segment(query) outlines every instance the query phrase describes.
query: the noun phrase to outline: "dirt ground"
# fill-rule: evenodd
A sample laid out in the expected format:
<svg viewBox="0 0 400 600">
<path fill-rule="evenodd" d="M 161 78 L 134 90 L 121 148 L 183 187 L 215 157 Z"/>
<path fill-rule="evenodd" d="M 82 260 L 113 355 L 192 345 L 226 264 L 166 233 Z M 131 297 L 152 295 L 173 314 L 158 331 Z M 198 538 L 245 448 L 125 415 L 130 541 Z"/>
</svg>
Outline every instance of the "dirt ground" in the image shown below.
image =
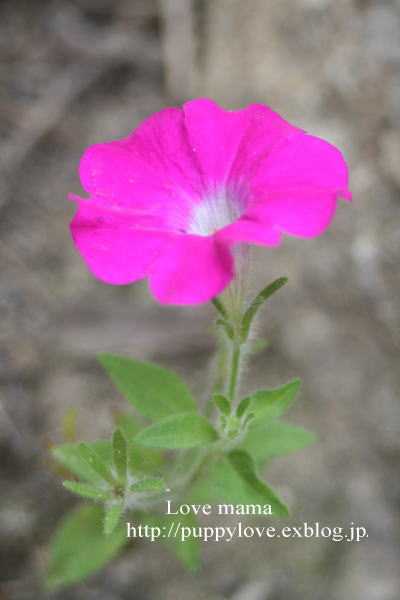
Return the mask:
<svg viewBox="0 0 400 600">
<path fill-rule="evenodd" d="M 179 600 L 354 600 L 398 600 L 400 588 L 398 526 L 399 487 L 400 225 L 400 69 L 400 3 L 395 0 L 196 0 L 3 0 L 0 4 L 0 130 L 1 134 L 0 241 L 1 268 L 0 291 L 0 600 Z M 78 409 L 79 436 L 87 441 L 110 433 L 110 408 L 123 403 L 96 362 L 96 353 L 109 351 L 157 361 L 178 371 L 200 395 L 204 391 L 215 341 L 206 331 L 214 312 L 208 307 L 169 307 L 158 305 L 144 281 L 128 287 L 107 286 L 92 278 L 72 244 L 67 226 L 75 208 L 65 194 L 80 191 L 76 163 L 89 144 L 123 137 L 152 112 L 198 96 L 207 96 L 234 110 L 255 101 L 269 105 L 294 124 L 339 146 L 349 162 L 354 203 L 341 203 L 332 227 L 322 237 L 310 240 L 287 238 L 278 249 L 257 248 L 254 254 L 254 292 L 277 276 L 288 275 L 290 283 L 261 315 L 258 331 L 271 342 L 248 371 L 249 390 L 276 385 L 298 375 L 304 380 L 303 391 L 288 418 L 317 432 L 318 444 L 275 461 L 268 478 L 292 508 L 294 524 L 305 521 L 345 526 L 352 521 L 367 528 L 370 538 L 357 544 L 334 543 L 323 539 L 209 543 L 203 548 L 202 571 L 194 576 L 187 573 L 163 547 L 139 542 L 89 582 L 61 592 L 45 594 L 40 583 L 49 541 L 56 524 L 74 501 L 45 465 L 47 441 L 61 442 L 63 414 L 72 406 Z"/>
</svg>

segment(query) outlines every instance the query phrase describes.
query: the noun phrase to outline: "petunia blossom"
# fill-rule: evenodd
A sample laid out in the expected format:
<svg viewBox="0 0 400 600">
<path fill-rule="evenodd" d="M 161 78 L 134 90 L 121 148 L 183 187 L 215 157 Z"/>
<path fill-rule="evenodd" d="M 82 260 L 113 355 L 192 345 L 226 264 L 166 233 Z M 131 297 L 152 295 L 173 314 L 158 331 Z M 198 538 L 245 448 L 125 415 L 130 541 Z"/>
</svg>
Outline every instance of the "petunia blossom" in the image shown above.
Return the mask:
<svg viewBox="0 0 400 600">
<path fill-rule="evenodd" d="M 339 196 L 350 200 L 347 168 L 340 151 L 326 141 L 309 135 L 287 122 L 267 106 L 255 103 L 240 111 L 226 111 L 209 99 L 197 99 L 177 108 L 167 108 L 149 117 L 126 138 L 89 147 L 80 163 L 80 179 L 89 199 L 71 196 L 79 207 L 70 225 L 73 239 L 89 268 L 99 279 L 112 284 L 126 284 L 148 276 L 152 293 L 161 302 L 171 304 L 196 304 L 210 300 L 227 286 L 235 275 L 232 248 L 237 243 L 251 243 L 268 246 L 278 246 L 283 233 L 305 238 L 319 235 L 331 222 Z"/>
</svg>

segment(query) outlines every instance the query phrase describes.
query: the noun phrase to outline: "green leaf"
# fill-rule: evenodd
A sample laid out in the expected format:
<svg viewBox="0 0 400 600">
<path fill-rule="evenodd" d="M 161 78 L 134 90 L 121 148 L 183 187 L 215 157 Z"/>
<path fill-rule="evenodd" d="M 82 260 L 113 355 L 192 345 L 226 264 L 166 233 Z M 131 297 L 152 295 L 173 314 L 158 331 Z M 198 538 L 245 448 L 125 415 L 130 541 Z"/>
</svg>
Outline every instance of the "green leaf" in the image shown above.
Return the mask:
<svg viewBox="0 0 400 600">
<path fill-rule="evenodd" d="M 136 439 L 142 445 L 170 449 L 189 448 L 210 443 L 214 441 L 218 438 L 218 434 L 211 424 L 201 415 L 189 413 L 183 413 L 165 418 L 141 431 Z"/>
<path fill-rule="evenodd" d="M 233 340 L 235 334 L 233 326 L 230 323 L 223 319 L 219 318 L 216 319 L 216 324 L 224 329 L 227 336 L 229 340 Z"/>
<path fill-rule="evenodd" d="M 245 428 L 247 427 L 249 422 L 255 417 L 255 413 L 253 412 L 251 412 L 247 414 L 243 422 L 243 427 Z"/>
<path fill-rule="evenodd" d="M 134 492 L 139 492 L 156 491 L 165 489 L 165 481 L 162 479 L 153 477 L 149 477 L 142 480 L 138 481 L 131 485 L 129 489 Z"/>
<path fill-rule="evenodd" d="M 236 417 L 241 418 L 246 411 L 249 406 L 250 402 L 250 398 L 248 397 L 244 397 L 240 402 L 237 407 L 236 413 Z"/>
<path fill-rule="evenodd" d="M 184 381 L 175 374 L 163 367 L 158 365 L 109 354 L 102 354 L 97 358 L 111 377 L 115 385 L 139 414 L 151 420 L 158 420 L 167 416 L 185 411 L 196 411 L 195 402 L 191 392 Z"/>
<path fill-rule="evenodd" d="M 105 461 L 103 461 L 102 457 L 91 447 L 87 444 L 81 441 L 78 445 L 81 455 L 85 459 L 88 464 L 99 476 L 112 485 L 115 485 L 115 480 L 111 472 L 108 468 Z"/>
<path fill-rule="evenodd" d="M 184 541 L 178 538 L 168 540 L 171 549 L 186 568 L 192 572 L 198 571 L 199 561 L 200 540 L 193 535 L 194 530 L 198 527 L 198 522 L 197 518 L 194 514 L 190 513 L 187 515 L 180 515 L 179 520 L 181 527 L 187 527 L 186 532 L 190 532 L 187 538 L 186 536 Z"/>
<path fill-rule="evenodd" d="M 113 436 L 112 447 L 113 445 L 113 457 L 115 466 L 119 479 L 123 484 L 126 480 L 127 474 L 127 443 L 124 435 L 121 429 L 116 429 Z"/>
<path fill-rule="evenodd" d="M 159 527 L 163 534 L 156 540 L 162 543 L 166 543 L 170 549 L 188 570 L 194 572 L 198 569 L 199 561 L 200 540 L 193 535 L 194 528 L 198 527 L 198 520 L 194 514 L 180 515 L 178 519 L 171 515 L 161 515 L 149 513 L 138 515 L 137 518 L 142 524 L 151 527 Z M 186 527 L 185 534 L 185 541 L 181 539 L 183 527 Z"/>
<path fill-rule="evenodd" d="M 217 310 L 221 315 L 223 319 L 227 319 L 228 317 L 227 311 L 226 310 L 223 304 L 218 298 L 219 297 L 214 297 L 211 301 Z"/>
<path fill-rule="evenodd" d="M 110 535 L 117 527 L 125 504 L 121 501 L 111 504 L 105 511 L 103 525 L 103 530 L 105 535 Z"/>
<path fill-rule="evenodd" d="M 107 501 L 112 499 L 112 491 L 100 489 L 90 485 L 78 482 L 70 481 L 64 481 L 63 486 L 69 490 L 81 496 L 82 497 L 94 499 L 102 501 Z"/>
<path fill-rule="evenodd" d="M 49 561 L 47 567 L 46 582 L 48 587 L 53 589 L 67 586 L 78 582 L 97 572 L 116 556 L 128 540 L 125 534 L 124 528 L 120 527 L 108 536 L 104 536 L 102 524 L 103 509 L 95 504 L 83 504 L 75 508 L 62 520 L 56 531 L 49 550 Z"/>
<path fill-rule="evenodd" d="M 90 483 L 96 485 L 103 483 L 103 478 L 89 466 L 88 462 L 82 456 L 77 442 L 73 444 L 55 445 L 50 448 L 50 452 L 52 456 L 72 473 Z M 104 462 L 111 464 L 111 457 L 112 451 L 110 441 L 103 440 L 88 444 L 92 450 L 96 452 L 101 457 Z"/>
<path fill-rule="evenodd" d="M 249 344 L 247 348 L 247 355 L 253 355 L 258 353 L 265 349 L 269 346 L 269 341 L 266 339 L 255 340 L 254 342 Z"/>
<path fill-rule="evenodd" d="M 261 497 L 263 497 L 266 503 L 272 505 L 273 516 L 288 516 L 289 512 L 286 506 L 267 484 L 266 484 L 257 476 L 253 460 L 247 452 L 239 449 L 235 449 L 230 452 L 228 456 L 229 461 L 236 473 L 245 484 L 252 490 Z"/>
<path fill-rule="evenodd" d="M 297 450 L 314 442 L 316 438 L 314 433 L 306 429 L 294 425 L 285 421 L 275 421 L 264 427 L 248 431 L 241 446 L 241 448 L 247 451 L 257 463 L 262 463 L 277 455 Z"/>
<path fill-rule="evenodd" d="M 210 475 L 210 471 L 204 471 L 188 490 L 185 496 L 185 503 L 189 504 L 217 504 L 221 499 L 221 491 L 216 483 Z M 211 471 L 214 469 L 211 466 Z M 231 470 L 232 468 L 228 465 Z"/>
<path fill-rule="evenodd" d="M 214 463 L 207 474 L 203 476 L 203 485 L 207 488 L 207 492 L 210 497 L 210 503 L 215 502 L 217 497 L 219 502 L 223 501 L 235 506 L 240 505 L 260 504 L 262 507 L 266 504 L 271 505 L 271 510 L 274 516 L 287 516 L 288 512 L 287 508 L 274 492 L 264 483 L 260 481 L 253 470 L 253 476 L 249 481 L 245 478 L 241 476 L 228 458 L 224 457 Z M 262 484 L 253 485 L 255 479 Z M 215 491 L 215 495 L 211 495 L 212 487 Z"/>
<path fill-rule="evenodd" d="M 227 397 L 221 394 L 214 394 L 213 396 L 213 400 L 215 404 L 221 413 L 225 415 L 229 415 L 231 412 L 231 404 Z"/>
<path fill-rule="evenodd" d="M 143 424 L 141 423 L 134 417 L 131 414 L 122 412 L 118 414 L 115 420 L 115 425 L 122 430 L 125 437 L 128 443 L 135 438 L 139 431 L 143 428 Z"/>
<path fill-rule="evenodd" d="M 265 424 L 279 418 L 294 399 L 298 392 L 301 385 L 301 379 L 296 379 L 278 388 L 267 390 L 259 391 L 250 396 L 250 411 L 256 413 L 250 427 L 255 427 L 261 424 Z"/>
<path fill-rule="evenodd" d="M 242 320 L 241 339 L 244 343 L 247 339 L 252 321 L 256 313 L 260 307 L 265 301 L 282 287 L 288 280 L 285 276 L 276 280 L 264 288 L 256 297 L 250 306 L 245 313 Z"/>
<path fill-rule="evenodd" d="M 161 451 L 153 448 L 148 448 L 138 443 L 135 439 L 137 435 L 142 428 L 141 424 L 129 414 L 125 413 L 120 415 L 116 420 L 116 424 L 123 432 L 127 441 L 128 467 L 129 472 L 135 475 L 148 473 L 153 474 L 161 469 L 164 461 L 163 455 Z"/>
</svg>

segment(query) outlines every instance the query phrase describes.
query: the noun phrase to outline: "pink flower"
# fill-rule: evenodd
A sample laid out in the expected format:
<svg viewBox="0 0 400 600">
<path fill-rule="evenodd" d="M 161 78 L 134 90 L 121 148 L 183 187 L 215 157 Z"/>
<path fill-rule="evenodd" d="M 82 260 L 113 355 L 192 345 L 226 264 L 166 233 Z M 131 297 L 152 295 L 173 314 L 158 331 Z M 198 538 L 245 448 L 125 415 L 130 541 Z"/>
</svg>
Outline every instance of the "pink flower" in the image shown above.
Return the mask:
<svg viewBox="0 0 400 600">
<path fill-rule="evenodd" d="M 330 224 L 339 196 L 350 199 L 346 164 L 341 154 L 335 147 L 292 126 L 266 106 L 254 104 L 240 111 L 226 111 L 207 98 L 187 102 L 182 108 L 167 108 L 148 118 L 125 139 L 91 146 L 81 159 L 80 174 L 82 185 L 91 198 L 72 197 L 79 206 L 71 225 L 72 236 L 90 270 L 104 282 L 125 285 L 148 275 L 152 292 L 160 302 L 175 304 L 195 304 L 207 301 L 222 291 L 235 276 L 231 247 L 240 242 L 277 246 L 283 233 L 301 237 L 317 236 Z"/>
</svg>

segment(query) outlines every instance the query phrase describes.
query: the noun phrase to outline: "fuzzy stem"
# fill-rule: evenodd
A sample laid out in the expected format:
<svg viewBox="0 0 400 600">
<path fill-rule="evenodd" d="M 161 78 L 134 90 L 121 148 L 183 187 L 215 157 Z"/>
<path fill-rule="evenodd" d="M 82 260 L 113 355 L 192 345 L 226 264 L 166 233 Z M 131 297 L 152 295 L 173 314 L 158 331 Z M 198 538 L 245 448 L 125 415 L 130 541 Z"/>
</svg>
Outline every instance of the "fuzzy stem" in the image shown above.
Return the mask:
<svg viewBox="0 0 400 600">
<path fill-rule="evenodd" d="M 229 382 L 229 398 L 232 404 L 234 403 L 240 367 L 241 351 L 240 343 L 233 343 L 232 354 L 231 370 Z"/>
</svg>

